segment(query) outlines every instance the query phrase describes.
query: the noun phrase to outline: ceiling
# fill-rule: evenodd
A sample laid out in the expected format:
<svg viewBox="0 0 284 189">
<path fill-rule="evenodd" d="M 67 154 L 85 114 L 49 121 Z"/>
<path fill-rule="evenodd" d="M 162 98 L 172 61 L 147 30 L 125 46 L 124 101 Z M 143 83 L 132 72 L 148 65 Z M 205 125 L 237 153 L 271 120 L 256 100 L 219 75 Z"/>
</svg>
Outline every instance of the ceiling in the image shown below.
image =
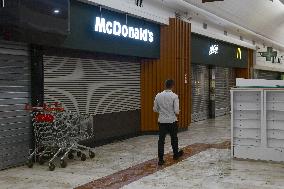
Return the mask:
<svg viewBox="0 0 284 189">
<path fill-rule="evenodd" d="M 281 3 L 280 0 L 230 0 L 218 1 L 214 2 L 202 3 L 202 0 L 183 0 L 197 7 L 207 11 L 215 15 L 249 30 L 255 33 L 270 39 L 276 43 L 284 49 L 284 4 Z"/>
</svg>

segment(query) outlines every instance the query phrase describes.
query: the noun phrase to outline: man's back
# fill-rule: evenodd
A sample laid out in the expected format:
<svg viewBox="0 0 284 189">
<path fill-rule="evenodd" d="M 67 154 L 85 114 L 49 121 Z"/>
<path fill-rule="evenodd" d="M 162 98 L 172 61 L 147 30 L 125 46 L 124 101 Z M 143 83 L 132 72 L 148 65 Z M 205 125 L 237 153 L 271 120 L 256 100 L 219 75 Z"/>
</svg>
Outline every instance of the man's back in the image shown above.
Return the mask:
<svg viewBox="0 0 284 189">
<path fill-rule="evenodd" d="M 158 154 L 159 160 L 158 165 L 163 165 L 165 162 L 163 158 L 164 156 L 164 149 L 165 139 L 167 134 L 170 134 L 171 138 L 171 143 L 173 151 L 173 159 L 176 160 L 183 155 L 183 151 L 181 149 L 179 152 L 178 143 L 178 139 L 177 135 L 178 129 L 177 119 L 176 115 L 179 114 L 179 102 L 178 95 L 177 95 L 171 91 L 174 87 L 174 80 L 170 79 L 165 81 L 165 86 L 166 90 L 156 95 L 154 102 L 154 105 L 153 110 L 159 114 L 158 123 L 159 121 L 159 133 L 158 150 Z"/>
<path fill-rule="evenodd" d="M 154 111 L 159 113 L 159 117 L 158 122 L 161 123 L 173 123 L 177 121 L 176 113 L 177 114 L 179 114 L 179 100 L 177 95 L 170 90 L 166 90 L 162 92 L 157 94 L 155 98 L 154 105 Z"/>
</svg>

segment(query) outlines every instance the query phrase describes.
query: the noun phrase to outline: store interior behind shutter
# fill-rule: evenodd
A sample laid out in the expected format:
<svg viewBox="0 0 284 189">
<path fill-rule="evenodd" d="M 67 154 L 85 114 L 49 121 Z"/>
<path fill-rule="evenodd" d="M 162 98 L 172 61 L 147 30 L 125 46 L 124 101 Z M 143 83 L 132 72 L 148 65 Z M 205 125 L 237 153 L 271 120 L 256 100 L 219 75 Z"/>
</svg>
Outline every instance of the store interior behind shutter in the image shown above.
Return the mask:
<svg viewBox="0 0 284 189">
<path fill-rule="evenodd" d="M 209 118 L 209 69 L 207 66 L 195 64 L 192 64 L 192 122 L 195 122 L 207 119 Z"/>
<path fill-rule="evenodd" d="M 31 91 L 30 88 L 31 79 L 30 72 L 30 63 L 27 46 L 20 44 L 15 44 L 0 41 L 0 170 L 13 166 L 20 165 L 26 161 L 32 141 L 32 130 L 30 114 L 25 109 L 25 105 L 30 102 Z"/>
<path fill-rule="evenodd" d="M 254 70 L 254 78 L 257 79 L 263 79 L 272 80 L 276 80 L 280 79 L 280 77 L 281 73 L 279 72 L 268 71 L 262 70 Z"/>
</svg>

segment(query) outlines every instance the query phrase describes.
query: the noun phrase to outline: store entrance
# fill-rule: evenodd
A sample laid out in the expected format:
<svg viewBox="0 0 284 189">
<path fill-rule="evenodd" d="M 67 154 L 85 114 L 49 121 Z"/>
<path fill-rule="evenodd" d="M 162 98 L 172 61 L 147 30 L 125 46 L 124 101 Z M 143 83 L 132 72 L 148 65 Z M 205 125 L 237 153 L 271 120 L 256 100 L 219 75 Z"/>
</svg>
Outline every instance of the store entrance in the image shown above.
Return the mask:
<svg viewBox="0 0 284 189">
<path fill-rule="evenodd" d="M 235 70 L 232 68 L 228 68 L 212 66 L 201 65 L 197 64 L 193 64 L 192 67 L 192 122 L 195 122 L 226 115 L 230 114 L 230 90 L 235 84 Z"/>
</svg>

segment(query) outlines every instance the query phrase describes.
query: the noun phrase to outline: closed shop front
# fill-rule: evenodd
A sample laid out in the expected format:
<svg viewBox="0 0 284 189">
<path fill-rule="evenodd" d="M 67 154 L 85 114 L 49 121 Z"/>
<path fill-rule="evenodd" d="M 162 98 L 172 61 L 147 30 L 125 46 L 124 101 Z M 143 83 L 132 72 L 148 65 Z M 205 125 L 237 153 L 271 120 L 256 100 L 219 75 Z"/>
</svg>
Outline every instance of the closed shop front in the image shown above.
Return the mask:
<svg viewBox="0 0 284 189">
<path fill-rule="evenodd" d="M 209 80 L 210 82 L 209 73 L 209 66 L 196 64 L 193 64 L 192 67 L 192 81 L 191 79 L 192 85 L 192 122 L 194 122 L 204 120 L 209 118 L 209 103 L 210 98 L 209 93 Z"/>
<path fill-rule="evenodd" d="M 141 107 L 140 102 L 140 64 L 138 60 L 132 59 L 119 59 L 121 58 L 108 59 L 101 57 L 88 58 L 44 55 L 43 59 L 44 65 L 44 101 L 48 103 L 57 102 L 61 102 L 66 110 L 83 114 L 92 114 L 94 117 L 94 132 L 96 141 L 103 140 L 109 138 L 134 134 L 139 132 L 140 128 L 140 111 Z"/>
<path fill-rule="evenodd" d="M 199 121 L 225 115 L 230 113 L 230 89 L 235 85 L 236 73 L 236 69 L 240 68 L 242 69 L 247 68 L 248 56 L 247 49 L 242 47 L 216 40 L 203 36 L 195 34 L 192 34 L 192 122 Z"/>
<path fill-rule="evenodd" d="M 235 75 L 235 71 L 233 68 L 215 67 L 215 93 L 215 117 L 226 115 L 230 113 L 230 89 L 235 86 L 235 79 L 236 79 Z"/>
<path fill-rule="evenodd" d="M 25 105 L 31 101 L 31 74 L 29 53 L 27 45 L 4 41 L 0 41 L 0 170 L 9 167 L 22 164 L 26 161 L 32 142 L 32 128 L 30 115 L 25 109 Z"/>
<path fill-rule="evenodd" d="M 120 13 L 105 9 L 101 9 L 100 7 L 76 1 L 71 1 L 70 16 L 71 20 L 70 25 L 70 33 L 64 42 L 61 46 L 43 46 L 44 102 L 48 103 L 57 102 L 61 103 L 66 110 L 73 112 L 92 115 L 94 120 L 93 125 L 96 144 L 92 143 L 91 145 L 101 144 L 119 138 L 121 138 L 138 135 L 141 129 L 141 92 L 140 88 L 141 68 L 141 62 L 146 59 L 157 59 L 160 55 L 160 25 Z"/>
</svg>

